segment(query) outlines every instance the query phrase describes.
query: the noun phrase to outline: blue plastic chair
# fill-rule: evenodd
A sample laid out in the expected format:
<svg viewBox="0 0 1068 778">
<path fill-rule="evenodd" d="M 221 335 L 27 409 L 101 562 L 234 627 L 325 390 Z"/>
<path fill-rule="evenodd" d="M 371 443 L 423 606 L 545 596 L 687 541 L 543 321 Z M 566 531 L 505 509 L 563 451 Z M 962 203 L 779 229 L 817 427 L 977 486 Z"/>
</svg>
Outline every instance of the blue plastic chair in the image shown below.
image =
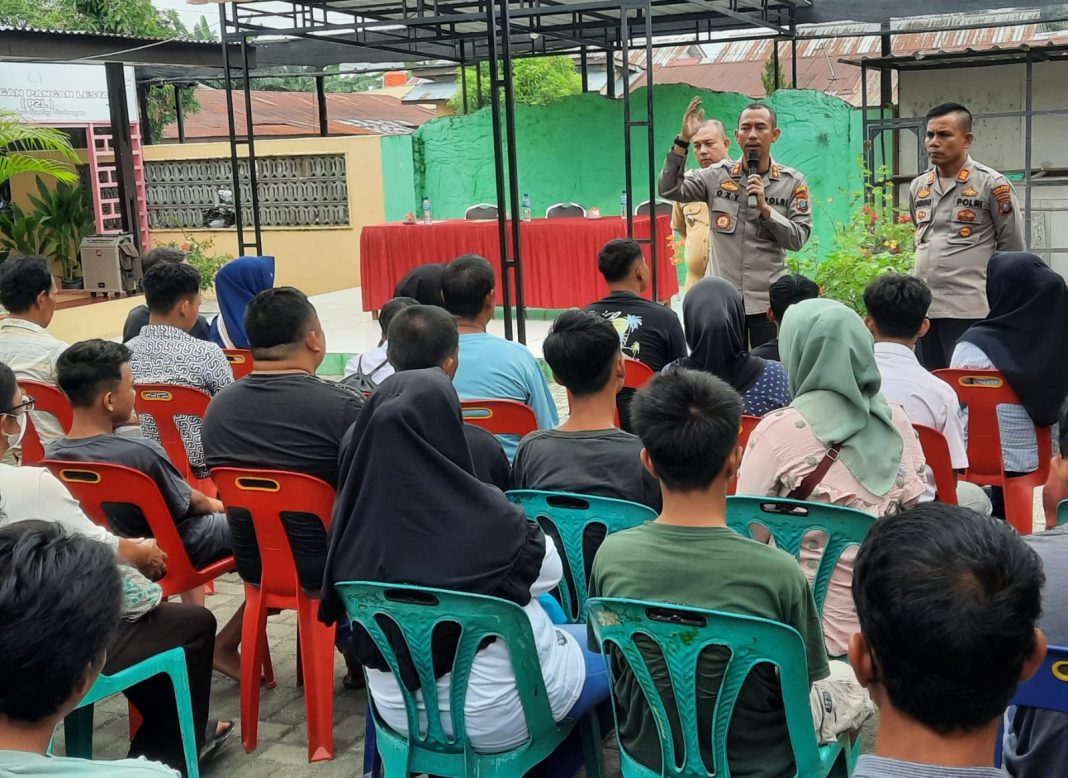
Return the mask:
<svg viewBox="0 0 1068 778">
<path fill-rule="evenodd" d="M 583 623 L 585 618 L 585 604 L 588 594 L 588 574 L 597 548 L 588 548 L 584 541 L 587 528 L 593 525 L 604 527 L 604 535 L 638 526 L 657 518 L 657 512 L 644 505 L 616 499 L 562 492 L 527 490 L 514 490 L 506 493 L 508 500 L 522 507 L 528 519 L 537 522 L 547 534 L 559 538 L 562 546 L 559 550 L 566 560 L 568 573 L 561 581 L 559 590 L 562 607 L 569 623 Z"/>
<path fill-rule="evenodd" d="M 1037 708 L 1046 710 L 1057 711 L 1068 714 L 1068 648 L 1064 647 L 1049 646 L 1046 656 L 1038 670 L 1032 678 L 1018 686 L 1016 693 L 1009 702 L 1010 706 Z M 1004 728 L 1005 718 L 996 744 L 995 765 L 1000 767 L 1002 762 Z M 1060 504 L 1059 508 L 1063 509 L 1067 500 Z"/>
<path fill-rule="evenodd" d="M 351 620 L 365 628 L 393 672 L 405 703 L 409 734 L 395 731 L 380 718 L 368 686 L 368 711 L 373 718 L 377 740 L 386 778 L 406 778 L 413 773 L 472 778 L 520 776 L 549 756 L 577 725 L 581 731 L 587 776 L 599 778 L 602 769 L 600 732 L 593 714 L 571 724 L 555 723 L 549 704 L 529 619 L 520 605 L 493 597 L 421 587 L 362 582 L 345 582 L 334 584 Z M 467 738 L 464 711 L 472 663 L 483 639 L 493 636 L 507 643 L 529 734 L 528 742 L 507 752 L 488 754 L 475 752 Z M 458 623 L 462 629 L 450 678 L 451 737 L 443 729 L 430 649 L 432 633 L 442 623 Z M 415 693 L 402 684 L 398 656 L 379 622 L 391 620 L 406 645 L 419 679 L 419 694 L 425 705 L 426 730 L 422 733 Z"/>
<path fill-rule="evenodd" d="M 64 720 L 66 755 L 92 760 L 93 744 L 93 715 L 95 703 L 119 693 L 158 674 L 166 674 L 170 678 L 174 691 L 188 778 L 199 778 L 198 756 L 186 660 L 184 649 L 177 647 L 163 652 L 112 675 L 100 675 L 78 706 Z"/>
<path fill-rule="evenodd" d="M 613 666 L 620 657 L 635 677 L 652 712 L 660 740 L 662 760 L 661 770 L 652 770 L 638 763 L 619 743 L 623 778 L 652 778 L 659 775 L 680 778 L 731 778 L 727 752 L 727 735 L 739 693 L 749 672 L 758 664 L 768 663 L 776 666 L 781 680 L 785 717 L 799 778 L 851 775 L 857 752 L 844 733 L 834 744 L 818 745 L 811 715 L 805 646 L 800 634 L 790 626 L 761 618 L 665 604 L 622 599 L 594 598 L 587 601 L 588 621 L 606 657 L 614 697 L 616 688 Z M 697 663 L 702 651 L 712 646 L 729 648 L 730 655 L 715 698 L 711 736 L 714 773 L 702 761 L 697 713 Z M 635 637 L 656 645 L 665 662 L 677 708 L 681 733 L 672 733 L 668 711 Z M 619 700 L 615 700 L 616 728 L 619 732 Z M 679 755 L 675 750 L 676 734 L 685 751 Z M 702 690 L 703 700 L 710 690 Z"/>
<path fill-rule="evenodd" d="M 727 498 L 727 525 L 744 536 L 767 542 L 753 529 L 762 528 L 771 535 L 776 547 L 785 550 L 800 561 L 801 546 L 808 532 L 823 532 L 826 537 L 826 543 L 811 584 L 814 601 L 821 617 L 831 577 L 842 554 L 848 547 L 861 544 L 876 518 L 858 510 L 832 505 L 779 498 L 746 496 L 732 496 Z M 818 548 L 820 540 L 813 538 L 808 541 L 810 548 Z"/>
</svg>

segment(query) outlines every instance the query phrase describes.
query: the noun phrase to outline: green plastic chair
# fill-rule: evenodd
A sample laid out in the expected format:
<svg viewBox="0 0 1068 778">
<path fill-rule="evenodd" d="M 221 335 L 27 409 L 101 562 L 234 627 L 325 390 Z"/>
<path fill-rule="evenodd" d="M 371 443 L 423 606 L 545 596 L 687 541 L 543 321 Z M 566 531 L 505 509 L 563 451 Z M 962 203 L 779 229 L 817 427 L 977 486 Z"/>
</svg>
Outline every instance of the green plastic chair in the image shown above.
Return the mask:
<svg viewBox="0 0 1068 778">
<path fill-rule="evenodd" d="M 506 493 L 508 500 L 522 507 L 528 519 L 536 522 L 548 533 L 560 538 L 563 548 L 559 549 L 566 561 L 569 574 L 564 576 L 559 587 L 560 598 L 568 623 L 583 623 L 585 618 L 585 603 L 588 596 L 588 574 L 596 548 L 587 548 L 584 539 L 587 527 L 597 524 L 605 528 L 605 535 L 638 526 L 657 518 L 657 512 L 647 506 L 623 500 L 570 493 L 532 490 L 513 490 Z"/>
<path fill-rule="evenodd" d="M 587 776 L 601 777 L 601 739 L 595 716 L 589 715 L 570 725 L 556 724 L 550 709 L 529 619 L 521 606 L 498 598 L 422 587 L 362 582 L 342 582 L 334 585 L 350 619 L 365 628 L 393 672 L 404 699 L 409 735 L 392 730 L 379 716 L 368 686 L 368 709 L 373 719 L 386 778 L 403 778 L 419 773 L 460 778 L 519 777 L 544 759 L 578 726 L 581 731 Z M 487 754 L 474 752 L 466 733 L 464 706 L 472 663 L 482 640 L 493 635 L 507 643 L 530 736 L 526 744 L 507 752 Z M 457 623 L 462 629 L 450 678 L 451 738 L 443 730 L 430 651 L 432 632 L 441 623 Z M 398 657 L 380 623 L 387 620 L 395 624 L 411 656 L 420 684 L 420 696 L 425 703 L 426 731 L 422 734 L 415 694 L 401 682 Z"/>
<path fill-rule="evenodd" d="M 662 763 L 660 771 L 648 769 L 628 754 L 620 742 L 621 771 L 624 778 L 652 778 L 657 775 L 678 778 L 731 778 L 727 755 L 727 736 L 740 689 L 753 666 L 767 662 L 778 668 L 783 696 L 784 710 L 798 778 L 851 775 L 857 753 L 844 733 L 834 744 L 818 745 L 810 709 L 805 646 L 800 635 L 793 627 L 761 618 L 665 604 L 622 599 L 594 598 L 587 601 L 588 621 L 606 657 L 609 673 L 614 677 L 612 656 L 621 657 L 635 677 L 653 713 L 660 740 Z M 731 653 L 715 699 L 711 736 L 714 772 L 709 772 L 701 756 L 697 717 L 697 661 L 702 652 L 710 646 L 727 647 Z M 665 661 L 678 711 L 684 753 L 676 754 L 668 710 L 634 637 L 638 635 L 657 646 Z M 619 701 L 615 699 L 616 728 L 619 732 Z"/>
<path fill-rule="evenodd" d="M 821 617 L 831 577 L 842 554 L 848 547 L 861 544 L 876 518 L 861 511 L 839 506 L 780 498 L 745 496 L 732 496 L 727 498 L 727 525 L 742 535 L 760 540 L 753 532 L 754 525 L 764 528 L 774 540 L 775 546 L 788 552 L 800 561 L 801 545 L 807 532 L 820 531 L 826 534 L 827 541 L 811 584 L 814 601 Z M 809 540 L 810 547 L 818 548 L 818 540 Z"/>
<path fill-rule="evenodd" d="M 184 649 L 177 647 L 163 652 L 112 675 L 100 675 L 75 710 L 68 714 L 64 721 L 66 755 L 92 760 L 93 744 L 93 715 L 95 703 L 119 693 L 160 673 L 169 675 L 174 691 L 188 778 L 199 778 L 198 757 L 186 660 Z"/>
<path fill-rule="evenodd" d="M 1068 524 L 1068 499 L 1062 501 L 1058 504 L 1057 515 L 1057 521 L 1056 519 L 1057 526 Z"/>
</svg>

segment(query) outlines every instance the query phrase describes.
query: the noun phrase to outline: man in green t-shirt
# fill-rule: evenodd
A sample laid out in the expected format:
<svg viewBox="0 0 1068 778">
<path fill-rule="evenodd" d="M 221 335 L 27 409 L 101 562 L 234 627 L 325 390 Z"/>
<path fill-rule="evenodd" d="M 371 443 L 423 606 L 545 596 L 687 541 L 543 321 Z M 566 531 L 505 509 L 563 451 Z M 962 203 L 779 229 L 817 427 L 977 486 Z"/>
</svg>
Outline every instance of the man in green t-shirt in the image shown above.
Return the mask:
<svg viewBox="0 0 1068 778">
<path fill-rule="evenodd" d="M 745 538 L 726 526 L 726 491 L 742 460 L 738 440 L 742 409 L 740 397 L 725 382 L 709 374 L 683 370 L 655 377 L 634 399 L 631 418 L 644 447 L 641 456 L 644 466 L 660 480 L 664 509 L 655 521 L 608 536 L 594 560 L 589 596 L 640 599 L 731 612 L 779 621 L 796 629 L 805 641 L 809 683 L 826 678 L 830 674 L 819 618 L 806 579 L 796 560 L 785 552 Z M 777 675 L 769 664 L 756 667 L 740 692 L 728 736 L 728 754 L 733 778 L 792 776 L 795 771 Z M 621 743 L 629 754 L 651 770 L 661 770 L 660 742 L 652 714 L 633 675 L 623 666 L 616 671 L 613 694 L 621 708 L 618 719 Z M 698 682 L 698 716 L 704 762 L 712 772 L 711 724 L 725 657 L 711 651 L 703 657 L 700 672 L 707 683 Z M 655 678 L 668 678 L 658 654 L 646 659 Z"/>
</svg>

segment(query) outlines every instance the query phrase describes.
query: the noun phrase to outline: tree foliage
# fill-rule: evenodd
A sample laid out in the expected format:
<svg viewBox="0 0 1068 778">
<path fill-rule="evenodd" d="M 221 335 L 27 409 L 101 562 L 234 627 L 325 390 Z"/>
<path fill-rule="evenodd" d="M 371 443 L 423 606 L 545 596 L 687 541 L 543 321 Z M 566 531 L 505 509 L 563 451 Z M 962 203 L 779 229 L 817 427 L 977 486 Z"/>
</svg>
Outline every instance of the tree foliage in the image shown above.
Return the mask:
<svg viewBox="0 0 1068 778">
<path fill-rule="evenodd" d="M 582 82 L 571 59 L 565 56 L 518 59 L 513 62 L 513 90 L 515 103 L 530 105 L 548 105 L 564 97 L 581 93 Z M 489 104 L 491 91 L 489 63 L 484 62 L 479 65 L 481 76 L 481 101 L 477 90 L 476 72 L 474 67 L 466 67 L 466 84 L 469 113 L 478 110 L 479 106 Z M 463 92 L 459 90 L 448 103 L 457 113 L 463 113 Z M 458 84 L 463 82 L 458 69 Z"/>
<path fill-rule="evenodd" d="M 776 69 L 776 62 L 774 56 L 769 56 L 767 60 L 765 61 L 761 75 L 762 84 L 765 91 L 765 95 L 769 97 L 781 88 L 784 83 L 781 59 Z"/>
</svg>

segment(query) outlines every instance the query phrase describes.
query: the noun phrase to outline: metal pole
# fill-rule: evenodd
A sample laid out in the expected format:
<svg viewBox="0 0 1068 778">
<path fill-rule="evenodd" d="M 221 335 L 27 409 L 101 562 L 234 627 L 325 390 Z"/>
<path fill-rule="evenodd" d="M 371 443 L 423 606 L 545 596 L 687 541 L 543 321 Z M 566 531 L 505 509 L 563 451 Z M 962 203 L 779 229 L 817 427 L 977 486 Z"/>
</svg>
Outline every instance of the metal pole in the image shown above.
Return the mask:
<svg viewBox="0 0 1068 778">
<path fill-rule="evenodd" d="M 143 246 L 138 213 L 139 204 L 134 167 L 130 120 L 127 102 L 124 67 L 122 63 L 106 62 L 105 69 L 110 115 L 111 130 L 116 172 L 116 184 L 118 192 L 122 230 L 132 235 L 139 251 L 144 251 L 147 247 Z"/>
<path fill-rule="evenodd" d="M 151 87 L 144 85 L 137 86 L 137 95 L 142 141 L 142 145 L 150 145 L 154 142 L 152 140 L 153 128 L 148 107 L 148 98 Z"/>
<path fill-rule="evenodd" d="M 865 62 L 861 62 L 861 69 L 862 115 L 862 146 L 865 172 L 864 173 L 865 183 L 869 181 L 872 174 L 871 152 L 872 144 L 869 135 L 868 103 L 867 96 L 867 66 Z M 865 201 L 868 202 L 869 198 L 865 188 Z"/>
<path fill-rule="evenodd" d="M 241 52 L 247 135 L 250 194 L 250 201 L 254 234 L 254 244 L 245 244 L 255 246 L 257 256 L 263 254 L 257 178 L 257 164 L 254 139 L 255 135 L 251 88 L 251 82 L 249 78 L 248 43 L 247 36 L 241 36 Z M 236 3 L 233 3 L 235 16 L 237 18 Z M 241 246 L 243 254 L 245 246 Z"/>
<path fill-rule="evenodd" d="M 629 12 L 623 0 L 620 6 L 620 39 L 622 60 L 623 78 L 624 155 L 626 205 L 625 210 L 628 237 L 633 237 L 633 197 L 631 131 L 631 113 L 629 67 Z M 646 62 L 647 71 L 652 62 Z"/>
<path fill-rule="evenodd" d="M 779 46 L 779 38 L 777 35 L 773 40 L 773 87 L 776 92 L 780 87 L 780 69 Z"/>
<path fill-rule="evenodd" d="M 494 8 L 494 2 L 486 2 L 488 61 L 490 80 L 490 90 L 495 170 L 496 198 L 498 209 L 498 228 L 500 244 L 500 263 L 504 327 L 506 339 L 511 340 L 513 336 L 511 309 L 511 289 L 508 273 L 509 239 L 507 210 L 505 206 L 504 153 L 500 121 L 499 82 L 497 78 L 498 69 L 497 36 Z M 479 89 L 480 99 L 481 106 L 481 89 Z"/>
<path fill-rule="evenodd" d="M 233 86 L 230 69 L 229 50 L 227 39 L 227 16 L 225 3 L 219 3 L 220 28 L 225 92 L 226 97 L 233 189 L 233 197 L 235 212 L 235 223 L 239 253 L 243 251 L 244 241 L 243 215 L 240 182 L 240 170 L 237 146 L 236 126 L 233 96 Z"/>
<path fill-rule="evenodd" d="M 1032 240 L 1032 132 L 1033 118 L 1032 114 L 1033 98 L 1033 86 L 1032 77 L 1033 63 L 1030 51 L 1026 53 L 1025 66 L 1026 70 L 1025 115 L 1025 137 L 1024 180 L 1026 188 L 1025 195 L 1025 245 L 1030 248 Z M 1051 256 L 1047 258 L 1047 262 L 1051 260 Z"/>
<path fill-rule="evenodd" d="M 328 119 L 328 106 L 325 85 L 325 76 L 319 75 L 315 77 L 316 95 L 316 99 L 318 112 L 319 134 L 324 137 L 329 134 Z"/>
<path fill-rule="evenodd" d="M 174 86 L 174 91 L 176 118 L 178 137 L 180 144 L 184 144 L 186 140 L 184 106 L 184 99 L 182 93 L 183 85 L 176 83 Z"/>
<path fill-rule="evenodd" d="M 465 62 L 463 54 L 464 50 L 464 45 L 461 40 L 460 45 L 461 58 L 459 66 L 461 82 L 462 108 L 464 114 L 469 113 L 469 105 L 468 88 L 466 68 Z"/>
<path fill-rule="evenodd" d="M 792 89 L 797 89 L 797 40 L 796 35 L 791 38 L 791 68 L 792 72 L 791 77 Z"/>
<path fill-rule="evenodd" d="M 476 102 L 479 110 L 484 107 L 482 93 L 482 84 L 481 63 L 476 60 L 475 67 L 476 89 Z M 496 47 L 494 40 L 494 45 L 492 47 L 495 56 Z"/>
<path fill-rule="evenodd" d="M 646 0 L 644 12 L 645 20 L 647 103 L 647 131 L 650 214 L 650 238 L 652 301 L 659 302 L 658 271 L 658 254 L 659 248 L 657 232 L 657 214 L 656 210 L 657 194 L 657 162 L 654 129 L 654 86 L 653 82 L 652 15 L 651 0 Z"/>
<path fill-rule="evenodd" d="M 588 56 L 587 49 L 584 45 L 580 51 L 580 64 L 581 86 L 582 92 L 585 93 L 589 91 L 588 66 Z"/>
<path fill-rule="evenodd" d="M 505 107 L 508 165 L 511 223 L 514 254 L 510 264 L 514 271 L 517 335 L 519 342 L 525 344 L 526 340 L 524 299 L 522 277 L 522 250 L 520 229 L 521 225 L 516 142 L 516 127 L 514 107 L 513 73 L 512 71 L 509 8 L 509 0 L 502 0 L 501 5 L 500 24 L 502 32 L 503 79 Z"/>
</svg>

